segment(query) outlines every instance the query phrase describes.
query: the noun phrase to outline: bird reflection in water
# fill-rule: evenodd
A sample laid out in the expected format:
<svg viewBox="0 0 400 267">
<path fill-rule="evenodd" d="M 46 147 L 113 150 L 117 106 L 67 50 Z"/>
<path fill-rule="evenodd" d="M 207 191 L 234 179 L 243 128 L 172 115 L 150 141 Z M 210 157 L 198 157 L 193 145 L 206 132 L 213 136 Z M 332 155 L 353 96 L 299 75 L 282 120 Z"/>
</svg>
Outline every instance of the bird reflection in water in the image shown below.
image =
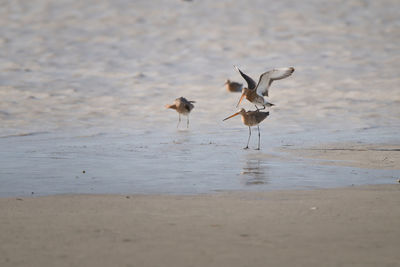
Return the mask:
<svg viewBox="0 0 400 267">
<path fill-rule="evenodd" d="M 190 132 L 183 130 L 178 130 L 172 142 L 175 144 L 186 144 L 190 143 L 191 139 L 191 135 L 192 136 Z"/>
<path fill-rule="evenodd" d="M 246 185 L 258 185 L 267 184 L 269 179 L 268 178 L 268 172 L 267 174 L 268 167 L 264 164 L 262 159 L 247 159 L 243 168 L 242 169 L 241 175 L 245 177 L 244 181 Z"/>
</svg>

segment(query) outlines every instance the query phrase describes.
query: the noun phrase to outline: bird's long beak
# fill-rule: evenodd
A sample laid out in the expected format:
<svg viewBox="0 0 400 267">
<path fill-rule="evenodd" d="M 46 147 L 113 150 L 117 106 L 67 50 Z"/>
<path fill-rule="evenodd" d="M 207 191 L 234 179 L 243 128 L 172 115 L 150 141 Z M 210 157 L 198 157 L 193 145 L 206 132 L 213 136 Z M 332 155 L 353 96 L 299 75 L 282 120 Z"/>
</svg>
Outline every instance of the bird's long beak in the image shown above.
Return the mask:
<svg viewBox="0 0 400 267">
<path fill-rule="evenodd" d="M 243 99 L 245 95 L 243 92 L 236 107 L 238 107 Z"/>
<path fill-rule="evenodd" d="M 240 114 L 240 112 L 238 112 L 224 119 L 223 121 L 227 120 L 231 118 Z"/>
</svg>

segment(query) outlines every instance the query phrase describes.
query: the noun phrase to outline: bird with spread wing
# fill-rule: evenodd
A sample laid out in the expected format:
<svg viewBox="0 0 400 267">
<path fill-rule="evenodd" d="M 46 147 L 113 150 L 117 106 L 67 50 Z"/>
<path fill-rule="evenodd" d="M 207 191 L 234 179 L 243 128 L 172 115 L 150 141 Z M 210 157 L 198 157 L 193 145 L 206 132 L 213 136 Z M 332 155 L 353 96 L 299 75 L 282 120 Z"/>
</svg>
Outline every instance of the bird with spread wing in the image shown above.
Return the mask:
<svg viewBox="0 0 400 267">
<path fill-rule="evenodd" d="M 238 107 L 244 97 L 256 106 L 257 110 L 259 110 L 258 105 L 263 106 L 264 110 L 267 106 L 269 107 L 275 105 L 265 100 L 264 96 L 268 96 L 268 92 L 271 85 L 274 80 L 278 80 L 283 79 L 289 77 L 293 73 L 295 69 L 293 67 L 277 68 L 274 69 L 261 74 L 257 85 L 254 80 L 250 77 L 244 73 L 236 66 L 235 67 L 236 69 L 246 81 L 248 86 L 242 89 L 242 94 L 238 103 L 237 106 Z"/>
</svg>

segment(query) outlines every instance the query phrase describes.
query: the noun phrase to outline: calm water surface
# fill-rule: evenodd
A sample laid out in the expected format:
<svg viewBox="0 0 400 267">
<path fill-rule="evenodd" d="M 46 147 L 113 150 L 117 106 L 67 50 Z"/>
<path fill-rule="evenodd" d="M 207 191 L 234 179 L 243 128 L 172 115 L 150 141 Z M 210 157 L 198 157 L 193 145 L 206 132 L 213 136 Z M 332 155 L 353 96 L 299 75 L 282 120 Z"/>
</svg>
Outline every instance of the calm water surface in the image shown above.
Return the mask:
<svg viewBox="0 0 400 267">
<path fill-rule="evenodd" d="M 1 3 L 0 19 L 0 196 L 61 194 L 66 193 L 165 193 L 181 194 L 204 193 L 229 190 L 267 190 L 299 188 L 303 189 L 392 182 L 399 170 L 375 170 L 319 165 L 317 161 L 285 157 L 278 148 L 289 146 L 295 148 L 338 142 L 399 144 L 400 120 L 400 5 L 398 1 L 269 1 L 252 1 L 251 5 L 241 1 L 65 1 L 30 0 Z M 272 84 L 269 101 L 276 104 L 268 118 L 261 125 L 261 151 L 240 149 L 246 144 L 248 131 L 237 118 L 222 123 L 223 118 L 235 112 L 239 94 L 228 94 L 222 85 L 227 78 L 243 82 L 232 66 L 236 64 L 255 79 L 263 72 L 274 67 L 293 66 L 297 69 L 292 76 Z M 197 102 L 191 116 L 191 129 L 176 129 L 177 114 L 163 107 L 181 95 Z M 256 147 L 257 135 L 254 128 L 251 147 Z M 253 109 L 252 105 L 244 103 L 245 109 Z"/>
</svg>

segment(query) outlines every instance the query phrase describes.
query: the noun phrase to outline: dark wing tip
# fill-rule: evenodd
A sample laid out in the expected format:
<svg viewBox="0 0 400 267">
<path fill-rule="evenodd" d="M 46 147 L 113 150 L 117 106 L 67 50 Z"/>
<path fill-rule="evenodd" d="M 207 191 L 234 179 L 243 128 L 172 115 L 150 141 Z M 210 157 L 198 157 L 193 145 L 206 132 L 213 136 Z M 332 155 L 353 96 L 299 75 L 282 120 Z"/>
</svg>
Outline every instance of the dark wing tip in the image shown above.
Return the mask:
<svg viewBox="0 0 400 267">
<path fill-rule="evenodd" d="M 236 69 L 241 75 L 245 80 L 247 82 L 248 88 L 248 89 L 252 90 L 256 88 L 256 84 L 254 80 L 250 77 L 244 73 L 236 66 L 235 67 Z"/>
</svg>

